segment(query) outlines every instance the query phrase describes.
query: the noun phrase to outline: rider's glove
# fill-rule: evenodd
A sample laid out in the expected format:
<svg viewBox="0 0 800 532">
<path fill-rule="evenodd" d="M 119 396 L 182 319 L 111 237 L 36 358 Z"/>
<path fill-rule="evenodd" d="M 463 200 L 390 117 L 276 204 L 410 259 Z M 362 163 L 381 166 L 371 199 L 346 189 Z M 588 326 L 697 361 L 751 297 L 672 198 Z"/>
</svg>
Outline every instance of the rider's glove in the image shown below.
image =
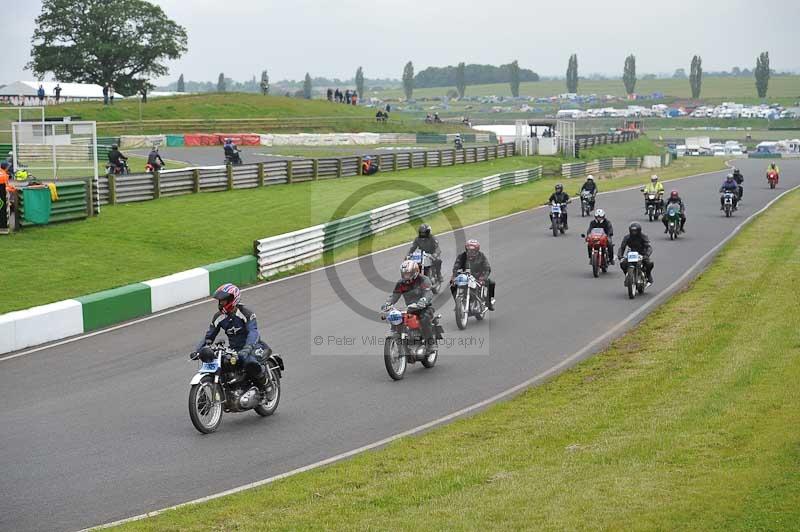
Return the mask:
<svg viewBox="0 0 800 532">
<path fill-rule="evenodd" d="M 391 305 L 387 302 L 381 306 L 381 311 L 388 311 L 391 307 Z"/>
<path fill-rule="evenodd" d="M 189 354 L 189 359 L 191 360 L 195 360 L 199 358 L 199 353 L 198 351 L 194 351 Z"/>
</svg>

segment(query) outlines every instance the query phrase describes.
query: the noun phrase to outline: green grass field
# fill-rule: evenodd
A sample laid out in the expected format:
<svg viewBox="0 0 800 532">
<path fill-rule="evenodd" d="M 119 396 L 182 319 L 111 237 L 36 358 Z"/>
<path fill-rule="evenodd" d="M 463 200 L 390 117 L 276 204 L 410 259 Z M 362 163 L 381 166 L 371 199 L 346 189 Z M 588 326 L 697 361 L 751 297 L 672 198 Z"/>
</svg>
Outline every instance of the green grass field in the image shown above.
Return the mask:
<svg viewBox="0 0 800 532">
<path fill-rule="evenodd" d="M 155 201 L 104 207 L 100 216 L 83 221 L 28 228 L 0 240 L 0 254 L 13 257 L 29 266 L 25 269 L 13 268 L 0 277 L 0 291 L 14 291 L 16 297 L 0 299 L 0 313 L 52 302 L 136 282 L 251 253 L 253 240 L 327 222 L 343 200 L 360 190 L 367 183 L 364 177 L 352 177 L 253 189 L 165 198 Z M 422 187 L 415 191 L 401 190 L 391 187 L 360 200 L 348 214 L 355 213 L 497 173 L 537 166 L 543 158 L 512 158 L 446 168 L 417 169 L 369 177 L 369 183 L 388 183 L 395 181 Z M 239 223 L 230 226 L 227 237 L 210 245 L 206 219 L 219 213 L 235 213 Z M 689 175 L 710 167 L 717 168 L 723 163 L 704 159 L 683 161 L 667 170 Z M 509 208 L 526 209 L 524 187 L 518 187 L 510 199 Z M 36 274 L 46 275 L 50 281 L 46 291 L 25 280 Z M 641 149 L 634 143 L 615 145 L 621 155 Z M 486 219 L 493 215 L 487 211 L 476 211 Z M 269 216 L 264 217 L 264 207 L 270 205 Z"/>
<path fill-rule="evenodd" d="M 702 86 L 701 99 L 732 99 L 740 103 L 761 101 L 757 98 L 754 78 L 736 78 L 704 77 Z M 636 92 L 644 95 L 659 92 L 671 97 L 688 98 L 692 96 L 689 81 L 669 79 L 640 80 L 636 84 Z M 769 84 L 768 99 L 777 98 L 800 99 L 800 76 L 773 76 Z M 520 85 L 520 96 L 547 97 L 568 92 L 564 80 L 555 81 L 525 82 Z M 626 93 L 622 80 L 595 81 L 580 79 L 578 90 L 580 94 L 614 95 L 624 97 Z M 511 96 L 510 85 L 506 83 L 467 86 L 466 96 Z M 442 96 L 455 87 L 439 87 L 433 88 L 416 89 L 412 95 L 417 98 Z M 371 92 L 367 95 L 382 98 L 401 98 L 402 90 L 393 91 Z"/>
<path fill-rule="evenodd" d="M 784 198 L 736 237 L 700 277 L 609 348 L 550 381 L 472 417 L 331 466 L 308 472 L 253 490 L 124 525 L 119 529 L 140 531 L 233 530 L 259 529 L 267 521 L 277 530 L 796 530 L 800 521 L 800 448 L 796 428 L 800 422 L 800 346 L 797 335 L 798 306 L 794 292 L 784 288 L 800 282 L 800 191 Z M 747 319 L 731 320 L 732 308 L 746 308 Z"/>
</svg>

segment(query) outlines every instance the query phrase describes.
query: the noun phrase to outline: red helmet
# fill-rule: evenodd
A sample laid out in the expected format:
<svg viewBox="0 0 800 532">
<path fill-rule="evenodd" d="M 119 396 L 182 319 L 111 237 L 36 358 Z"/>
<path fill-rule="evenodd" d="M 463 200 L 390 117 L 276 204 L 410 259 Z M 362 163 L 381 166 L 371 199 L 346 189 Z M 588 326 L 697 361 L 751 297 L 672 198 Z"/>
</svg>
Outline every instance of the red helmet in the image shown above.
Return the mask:
<svg viewBox="0 0 800 532">
<path fill-rule="evenodd" d="M 672 190 L 670 194 L 670 197 L 676 199 L 677 199 L 679 195 L 677 190 Z"/>
<path fill-rule="evenodd" d="M 213 297 L 218 300 L 218 307 L 220 311 L 226 314 L 230 314 L 234 313 L 240 301 L 240 290 L 235 284 L 227 283 L 220 286 L 215 292 Z"/>
</svg>

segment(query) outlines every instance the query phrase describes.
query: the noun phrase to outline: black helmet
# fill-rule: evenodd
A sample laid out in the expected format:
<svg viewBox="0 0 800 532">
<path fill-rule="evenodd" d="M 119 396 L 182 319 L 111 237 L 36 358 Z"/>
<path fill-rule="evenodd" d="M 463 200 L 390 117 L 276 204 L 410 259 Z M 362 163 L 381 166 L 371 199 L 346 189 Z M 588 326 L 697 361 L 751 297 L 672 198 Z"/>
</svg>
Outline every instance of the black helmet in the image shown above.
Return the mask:
<svg viewBox="0 0 800 532">
<path fill-rule="evenodd" d="M 642 234 L 642 228 L 640 224 L 636 222 L 634 222 L 630 224 L 629 229 L 629 234 L 632 236 L 637 236 Z"/>
<path fill-rule="evenodd" d="M 563 192 L 563 185 L 560 183 L 555 185 L 555 191 L 561 193 L 559 192 Z"/>
<path fill-rule="evenodd" d="M 419 237 L 424 238 L 429 238 L 431 235 L 431 229 L 430 225 L 424 223 L 420 225 L 418 229 L 418 233 Z"/>
<path fill-rule="evenodd" d="M 111 149 L 114 150 L 118 149 L 118 145 L 116 144 L 112 144 Z"/>
</svg>

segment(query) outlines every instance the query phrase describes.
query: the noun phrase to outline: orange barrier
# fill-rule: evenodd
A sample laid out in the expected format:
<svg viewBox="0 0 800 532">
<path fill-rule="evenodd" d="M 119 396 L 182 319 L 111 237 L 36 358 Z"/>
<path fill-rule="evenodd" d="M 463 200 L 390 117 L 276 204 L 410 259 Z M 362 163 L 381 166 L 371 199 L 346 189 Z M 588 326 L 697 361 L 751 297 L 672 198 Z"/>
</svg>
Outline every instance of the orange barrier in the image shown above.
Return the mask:
<svg viewBox="0 0 800 532">
<path fill-rule="evenodd" d="M 197 134 L 184 134 L 184 146 L 207 146 L 216 145 L 220 144 L 219 137 L 214 134 L 210 134 L 201 133 Z"/>
<path fill-rule="evenodd" d="M 215 133 L 219 139 L 219 144 L 223 144 L 226 138 L 231 138 L 236 145 L 241 146 L 259 146 L 261 143 L 260 135 L 249 133 L 231 134 Z"/>
</svg>

